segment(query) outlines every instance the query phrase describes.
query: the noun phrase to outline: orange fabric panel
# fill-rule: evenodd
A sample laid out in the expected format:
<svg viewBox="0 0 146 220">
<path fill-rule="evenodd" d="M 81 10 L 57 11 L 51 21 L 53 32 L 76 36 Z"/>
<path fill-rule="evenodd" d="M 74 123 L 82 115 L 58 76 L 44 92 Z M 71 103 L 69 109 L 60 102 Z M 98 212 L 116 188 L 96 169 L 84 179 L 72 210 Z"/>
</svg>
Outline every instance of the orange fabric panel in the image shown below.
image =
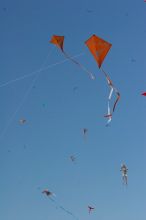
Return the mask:
<svg viewBox="0 0 146 220">
<path fill-rule="evenodd" d="M 112 45 L 113 44 L 111 44 L 95 35 L 92 35 L 85 43 L 94 57 L 99 67 L 100 68 L 104 59 L 106 56 Z"/>
<path fill-rule="evenodd" d="M 50 43 L 52 43 L 56 45 L 58 47 L 63 51 L 64 40 L 64 36 L 61 36 L 53 35 L 50 41 Z"/>
</svg>

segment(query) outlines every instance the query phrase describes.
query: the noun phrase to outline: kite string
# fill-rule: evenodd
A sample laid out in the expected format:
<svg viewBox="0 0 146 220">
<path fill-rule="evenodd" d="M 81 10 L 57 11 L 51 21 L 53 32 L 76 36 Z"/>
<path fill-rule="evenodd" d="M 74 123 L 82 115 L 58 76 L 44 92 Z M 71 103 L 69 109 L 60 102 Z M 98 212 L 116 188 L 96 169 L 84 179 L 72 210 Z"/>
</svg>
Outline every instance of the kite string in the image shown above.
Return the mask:
<svg viewBox="0 0 146 220">
<path fill-rule="evenodd" d="M 82 71 L 86 71 L 84 72 L 88 73 L 89 77 L 93 80 L 95 79 L 95 76 L 81 64 L 77 61 L 74 59 L 63 50 L 64 51 L 62 51 L 66 58 L 70 59 L 71 61 L 77 65 L 82 69 L 84 70 Z"/>
<path fill-rule="evenodd" d="M 11 84 L 24 79 L 27 78 L 32 77 L 30 76 L 36 75 L 36 74 L 44 71 L 48 69 L 61 64 L 68 61 L 68 57 L 67 59 L 65 59 L 61 61 L 55 62 L 57 63 L 51 64 L 49 65 L 44 68 L 43 67 L 38 69 L 38 70 L 32 72 L 28 74 L 26 74 L 23 76 L 19 77 L 15 79 L 10 80 L 0 85 L 0 88 L 4 87 Z M 81 53 L 76 55 L 75 55 L 70 58 L 78 57 L 84 54 L 85 53 Z"/>
<path fill-rule="evenodd" d="M 32 81 L 32 82 L 26 91 L 20 103 L 13 114 L 12 115 L 8 121 L 6 125 L 2 131 L 0 135 L 0 140 L 2 139 L 10 125 L 14 119 L 17 113 L 21 108 L 23 104 L 28 96 L 33 86 L 40 74 L 42 70 L 46 70 L 54 66 L 60 65 L 61 64 L 67 61 L 68 59 L 63 60 L 50 65 L 43 69 L 43 65 L 44 66 L 46 62 L 48 57 L 49 57 L 50 53 L 49 53 L 45 59 L 44 58 L 43 64 L 42 64 L 40 69 L 34 72 L 33 75 L 36 74 L 35 78 Z M 82 53 L 75 55 L 74 57 L 80 56 L 84 54 Z M 17 80 L 18 82 L 18 78 L 16 80 L 15 78 L 15 82 Z M 12 83 L 12 81 L 10 81 L 8 82 Z M 7 86 L 8 84 L 8 83 L 7 81 Z M 32 76 L 32 73 L 31 74 Z M 29 75 L 30 77 L 30 74 Z M 13 81 L 14 83 L 14 80 Z"/>
<path fill-rule="evenodd" d="M 77 217 L 71 212 L 66 209 L 61 205 L 57 202 L 55 202 L 57 201 L 51 198 L 49 198 L 52 202 L 56 204 L 56 207 L 60 208 L 62 210 L 68 214 L 70 215 L 77 220 L 79 220 L 79 218 Z"/>
<path fill-rule="evenodd" d="M 26 99 L 31 91 L 32 88 L 34 84 L 39 76 L 40 72 L 39 72 L 32 81 L 30 85 L 26 91 L 22 99 L 17 107 L 15 111 L 12 115 L 11 117 L 4 128 L 0 135 L 0 141 L 4 135 L 12 122 L 15 117 L 17 113 L 21 108 Z M 47 60 L 48 56 L 49 57 L 51 53 L 50 51 L 47 56 L 44 60 L 42 65 L 41 66 L 39 70 L 41 70 L 45 64 Z"/>
</svg>

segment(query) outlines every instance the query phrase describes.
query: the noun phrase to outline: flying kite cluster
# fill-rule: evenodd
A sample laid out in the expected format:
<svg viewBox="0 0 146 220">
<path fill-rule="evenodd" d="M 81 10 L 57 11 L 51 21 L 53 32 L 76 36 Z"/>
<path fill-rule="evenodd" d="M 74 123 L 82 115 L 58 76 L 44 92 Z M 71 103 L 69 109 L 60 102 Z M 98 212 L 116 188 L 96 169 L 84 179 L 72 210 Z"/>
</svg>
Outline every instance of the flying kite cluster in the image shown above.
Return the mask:
<svg viewBox="0 0 146 220">
<path fill-rule="evenodd" d="M 107 113 L 103 116 L 108 119 L 106 125 L 108 126 L 111 121 L 118 102 L 120 99 L 120 94 L 119 92 L 113 83 L 111 79 L 107 73 L 103 70 L 102 65 L 102 64 L 112 45 L 112 44 L 102 39 L 94 34 L 89 39 L 85 41 L 85 44 L 88 48 L 97 63 L 98 66 L 105 78 L 109 89 L 109 92 L 107 104 Z M 69 54 L 65 52 L 64 47 L 64 36 L 61 36 L 53 35 L 50 41 L 50 43 L 54 44 L 64 55 L 64 56 L 80 68 L 87 73 L 91 80 L 95 80 L 95 75 L 80 63 L 69 55 Z M 61 209 L 72 216 L 73 217 L 77 219 L 73 214 L 67 210 L 61 205 L 57 205 L 57 201 L 52 198 L 54 194 L 47 189 L 46 189 L 41 192 L 50 198 L 52 202 L 53 202 Z M 128 183 L 128 174 L 127 176 L 128 169 L 125 164 L 122 164 L 121 167 L 120 171 L 122 172 L 122 176 L 123 182 L 126 186 Z M 82 128 L 83 137 L 86 138 L 88 133 L 88 129 L 86 128 Z M 95 209 L 94 207 L 87 205 L 89 214 Z M 71 154 L 70 159 L 73 163 L 76 161 L 76 156 L 72 155 Z M 114 103 L 115 104 L 111 105 L 111 100 L 114 93 L 115 99 Z M 145 93 L 141 94 L 145 96 Z"/>
<path fill-rule="evenodd" d="M 105 115 L 104 113 L 104 116 L 107 120 L 106 126 L 107 126 L 111 123 L 112 119 L 114 113 L 121 96 L 119 91 L 116 87 L 111 79 L 111 77 L 105 71 L 102 67 L 105 58 L 110 50 L 112 46 L 112 44 L 99 37 L 94 34 L 90 38 L 85 41 L 85 44 L 89 50 L 91 54 L 95 60 L 105 79 L 107 87 L 109 88 L 109 92 L 107 100 L 107 111 Z M 51 38 L 50 43 L 54 44 L 61 52 L 65 57 L 67 59 L 77 66 L 82 70 L 87 73 L 89 77 L 92 81 L 96 79 L 95 75 L 73 57 L 68 54 L 64 49 L 64 36 L 53 35 Z M 57 196 L 49 190 L 45 188 L 42 192 L 42 194 L 43 194 L 51 200 L 51 202 L 55 204 L 55 206 L 70 215 L 77 220 L 79 219 L 73 214 L 73 213 L 69 211 L 57 202 L 56 198 L 53 198 Z M 128 183 L 128 170 L 127 166 L 123 163 L 120 170 L 122 174 L 123 185 L 127 185 Z M 83 129 L 82 127 L 82 135 L 85 140 L 86 140 L 88 133 L 88 128 L 84 127 Z M 28 121 L 24 118 L 19 119 L 19 125 L 23 125 Z M 68 158 L 70 158 L 71 162 L 75 163 L 76 161 L 76 155 L 72 155 Z M 89 205 L 87 206 L 89 214 L 96 208 Z M 74 86 L 73 90 L 75 91 L 79 88 Z M 16 80 L 11 80 L 10 83 L 17 81 L 18 79 L 14 79 Z M 140 95 L 146 96 L 146 92 L 144 92 Z M 0 86 L 2 87 L 8 84 L 9 82 Z M 114 102 L 112 102 L 112 97 L 114 97 Z M 45 107 L 45 105 L 43 102 L 42 106 Z M 40 72 L 42 70 L 40 70 L 36 72 Z M 35 88 L 33 84 L 32 88 Z M 22 77 L 20 78 L 24 78 L 26 77 Z M 35 73 L 30 74 L 31 75 Z"/>
<path fill-rule="evenodd" d="M 116 87 L 114 85 L 109 76 L 101 67 L 104 60 L 112 45 L 112 44 L 102 39 L 94 34 L 86 41 L 85 40 L 85 45 L 86 45 L 93 56 L 98 65 L 99 69 L 101 69 L 101 70 L 105 77 L 110 91 L 109 93 L 108 100 L 107 109 L 107 113 L 104 117 L 108 119 L 107 124 L 107 125 L 111 122 L 113 114 L 115 110 L 117 104 L 120 98 L 120 94 Z M 53 35 L 50 41 L 50 43 L 51 43 L 58 47 L 64 55 L 64 56 L 75 64 L 87 73 L 92 80 L 95 80 L 95 77 L 93 73 L 85 68 L 84 66 L 67 54 L 64 50 L 64 36 L 61 36 Z M 112 107 L 111 109 L 110 104 L 110 102 L 114 91 L 116 98 L 113 106 Z"/>
</svg>

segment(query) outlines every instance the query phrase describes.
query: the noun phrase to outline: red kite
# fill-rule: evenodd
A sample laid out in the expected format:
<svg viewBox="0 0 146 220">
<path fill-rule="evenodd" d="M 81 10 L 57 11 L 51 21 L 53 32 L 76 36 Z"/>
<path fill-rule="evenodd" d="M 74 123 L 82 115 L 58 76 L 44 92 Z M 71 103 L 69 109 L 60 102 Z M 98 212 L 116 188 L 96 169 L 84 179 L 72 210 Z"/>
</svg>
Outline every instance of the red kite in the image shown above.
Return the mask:
<svg viewBox="0 0 146 220">
<path fill-rule="evenodd" d="M 145 92 L 140 95 L 146 96 L 146 92 Z"/>
</svg>

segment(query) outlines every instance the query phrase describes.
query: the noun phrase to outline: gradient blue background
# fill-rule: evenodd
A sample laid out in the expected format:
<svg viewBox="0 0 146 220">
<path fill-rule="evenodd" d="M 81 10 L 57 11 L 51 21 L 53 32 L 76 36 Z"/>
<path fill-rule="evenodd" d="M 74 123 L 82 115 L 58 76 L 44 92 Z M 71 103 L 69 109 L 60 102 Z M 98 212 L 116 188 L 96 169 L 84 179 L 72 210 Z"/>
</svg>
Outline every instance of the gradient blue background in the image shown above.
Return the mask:
<svg viewBox="0 0 146 220">
<path fill-rule="evenodd" d="M 140 95 L 146 90 L 146 4 L 143 0 L 120 0 L 78 0 L 73 1 L 67 0 L 46 1 L 28 0 L 1 0 L 0 9 L 0 84 L 32 72 L 39 69 L 49 53 L 45 66 L 65 59 L 60 51 L 48 42 L 53 34 L 65 36 L 65 50 L 70 54 L 75 55 L 83 52 L 83 56 L 76 58 L 97 76 L 95 81 L 90 80 L 86 73 L 69 61 L 60 65 L 55 66 L 41 73 L 24 101 L 24 97 L 36 75 L 0 88 L 0 219 L 5 220 L 60 220 L 69 220 L 74 218 L 58 208 L 45 196 L 41 192 L 45 187 L 56 194 L 56 201 L 73 213 L 80 219 L 121 220 L 145 220 L 146 216 L 146 132 L 146 98 Z M 121 94 L 121 99 L 117 107 L 110 127 L 105 126 L 106 120 L 103 116 L 107 110 L 108 88 L 105 79 L 97 66 L 95 61 L 86 47 L 84 43 L 93 33 L 113 44 L 102 66 L 108 73 Z M 125 162 L 129 170 L 129 183 L 127 188 L 122 185 L 120 167 L 122 162 Z M 82 128 L 88 128 L 87 140 L 83 139 Z M 76 164 L 71 163 L 69 156 L 73 154 L 77 157 Z M 94 211 L 89 217 L 87 205 L 95 207 Z M 18 124 L 20 118 L 24 118 L 28 121 L 23 125 Z M 74 87 L 79 88 L 74 91 Z"/>
</svg>

